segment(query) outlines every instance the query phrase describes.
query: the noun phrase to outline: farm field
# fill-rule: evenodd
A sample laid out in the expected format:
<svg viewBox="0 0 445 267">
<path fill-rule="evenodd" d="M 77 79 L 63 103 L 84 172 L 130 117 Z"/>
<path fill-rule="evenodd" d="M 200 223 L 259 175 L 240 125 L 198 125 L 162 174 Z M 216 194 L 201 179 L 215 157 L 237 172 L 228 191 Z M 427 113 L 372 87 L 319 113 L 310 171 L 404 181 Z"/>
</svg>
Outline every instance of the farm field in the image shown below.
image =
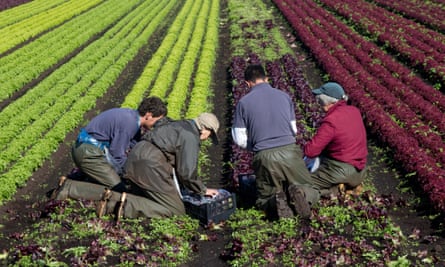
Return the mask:
<svg viewBox="0 0 445 267">
<path fill-rule="evenodd" d="M 0 265 L 17 266 L 445 266 L 445 166 L 445 87 L 445 31 L 441 14 L 445 12 L 445 2 L 438 0 L 425 2 L 414 0 L 388 1 L 286 0 L 213 0 L 155 1 L 80 0 L 28 1 L 10 0 L 0 5 L 0 166 Z M 87 201 L 48 202 L 44 194 L 55 185 L 59 176 L 68 173 L 73 167 L 69 151 L 80 128 L 98 113 L 112 107 L 136 107 L 142 98 L 155 94 L 167 100 L 170 118 L 193 118 L 201 112 L 215 112 L 222 123 L 219 146 L 203 145 L 199 173 L 209 186 L 226 188 L 238 194 L 238 210 L 224 224 L 203 226 L 188 216 L 178 218 L 125 220 L 117 225 L 110 216 L 100 220 L 94 216 L 94 203 Z M 302 144 L 310 138 L 322 116 L 309 90 L 333 79 L 343 85 L 352 103 L 362 111 L 369 138 L 369 171 L 364 193 L 360 197 L 324 199 L 314 208 L 310 223 L 306 225 L 297 218 L 268 222 L 245 202 L 238 186 L 238 175 L 251 172 L 250 162 L 252 155 L 234 146 L 230 136 L 230 124 L 235 104 L 247 91 L 242 76 L 244 67 L 251 62 L 265 65 L 271 84 L 289 93 L 295 102 L 298 128 L 297 144 Z"/>
</svg>

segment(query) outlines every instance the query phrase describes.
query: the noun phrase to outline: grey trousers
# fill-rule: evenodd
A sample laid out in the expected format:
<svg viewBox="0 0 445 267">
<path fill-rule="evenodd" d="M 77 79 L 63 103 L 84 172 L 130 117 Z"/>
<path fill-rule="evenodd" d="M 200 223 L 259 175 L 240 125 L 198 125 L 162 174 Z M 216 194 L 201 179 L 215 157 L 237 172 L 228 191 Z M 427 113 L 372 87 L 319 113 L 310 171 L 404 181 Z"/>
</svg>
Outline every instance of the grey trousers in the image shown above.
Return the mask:
<svg viewBox="0 0 445 267">
<path fill-rule="evenodd" d="M 84 143 L 79 145 L 75 144 L 72 148 L 72 157 L 74 162 L 79 169 L 88 176 L 93 179 L 99 183 L 107 186 L 111 188 L 122 182 L 120 177 L 113 166 L 109 163 L 107 159 L 104 151 L 97 147 L 93 145 Z"/>
<path fill-rule="evenodd" d="M 168 206 L 163 203 L 170 203 L 169 201 L 165 201 L 165 198 L 170 198 L 173 196 L 153 192 L 145 191 L 148 197 L 144 197 L 127 193 L 126 200 L 124 206 L 124 218 L 135 218 L 140 217 L 157 218 L 170 217 L 176 215 L 181 215 L 185 214 L 185 208 L 180 197 L 178 192 L 177 197 L 179 201 L 173 203 L 181 203 L 174 206 Z M 97 201 L 102 199 L 102 195 L 105 189 L 105 186 L 97 184 L 69 179 L 67 179 L 56 198 L 57 200 L 74 199 L 81 199 Z M 106 214 L 112 214 L 118 202 L 120 201 L 122 194 L 118 192 L 113 191 L 110 199 L 107 204 L 107 209 Z"/>
<path fill-rule="evenodd" d="M 335 160 L 327 158 L 321 158 L 320 166 L 316 172 L 311 175 L 313 182 L 321 192 L 323 195 L 327 195 L 332 191 L 328 190 L 339 184 L 344 184 L 349 187 L 353 188 L 357 186 L 365 180 L 367 170 L 366 166 L 363 170 L 358 170 L 353 166 L 347 163 L 342 162 Z"/>
<path fill-rule="evenodd" d="M 253 160 L 253 167 L 256 177 L 257 194 L 258 196 L 256 203 L 257 208 L 267 209 L 271 200 L 278 191 L 287 191 L 288 186 L 292 185 L 296 185 L 303 189 L 305 193 L 307 201 L 311 204 L 315 204 L 319 200 L 320 196 L 318 190 L 313 186 L 311 176 L 304 162 L 301 149 L 295 144 L 264 150 L 256 153 Z"/>
</svg>

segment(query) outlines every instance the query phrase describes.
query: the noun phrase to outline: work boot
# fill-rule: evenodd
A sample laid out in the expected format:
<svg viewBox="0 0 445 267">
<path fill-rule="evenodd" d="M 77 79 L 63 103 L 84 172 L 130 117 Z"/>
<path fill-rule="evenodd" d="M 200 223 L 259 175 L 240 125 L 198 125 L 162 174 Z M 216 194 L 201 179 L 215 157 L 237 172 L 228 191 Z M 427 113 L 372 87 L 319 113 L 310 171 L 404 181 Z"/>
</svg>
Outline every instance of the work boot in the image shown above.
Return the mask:
<svg viewBox="0 0 445 267">
<path fill-rule="evenodd" d="M 279 219 L 284 218 L 290 218 L 294 216 L 294 214 L 288 203 L 287 197 L 285 193 L 286 192 L 280 191 L 275 194 L 275 198 L 277 214 Z"/>
<path fill-rule="evenodd" d="M 295 211 L 301 218 L 306 219 L 310 218 L 311 212 L 311 208 L 308 202 L 305 197 L 305 194 L 302 188 L 295 185 L 291 185 L 289 188 L 289 194 L 290 202 L 291 206 L 293 206 Z"/>
<path fill-rule="evenodd" d="M 338 187 L 340 194 L 345 195 L 349 195 L 358 196 L 362 193 L 363 189 L 363 186 L 361 182 L 359 185 L 353 188 L 352 189 L 347 187 L 347 185 L 343 184 L 339 184 Z"/>
<path fill-rule="evenodd" d="M 346 194 L 346 188 L 345 184 L 341 183 L 339 184 L 338 185 L 338 189 L 339 193 L 343 195 Z"/>
<path fill-rule="evenodd" d="M 55 200 L 62 189 L 65 182 L 67 178 L 66 176 L 61 176 L 59 179 L 59 180 L 58 184 L 56 188 L 51 190 L 47 192 L 47 195 L 50 200 Z"/>
<path fill-rule="evenodd" d="M 96 213 L 99 218 L 100 218 L 106 214 L 107 208 L 107 204 L 112 195 L 112 191 L 110 190 L 111 189 L 105 188 L 104 192 L 102 195 L 101 200 L 97 201 L 96 206 Z"/>
<path fill-rule="evenodd" d="M 124 207 L 126 199 L 126 192 L 122 192 L 121 195 L 120 201 L 117 204 L 117 206 L 115 212 L 115 221 L 118 222 L 119 222 L 122 217 L 123 217 L 124 213 Z"/>
<path fill-rule="evenodd" d="M 351 194 L 357 196 L 359 196 L 363 191 L 363 185 L 361 182 L 359 185 L 352 189 L 352 190 Z"/>
</svg>

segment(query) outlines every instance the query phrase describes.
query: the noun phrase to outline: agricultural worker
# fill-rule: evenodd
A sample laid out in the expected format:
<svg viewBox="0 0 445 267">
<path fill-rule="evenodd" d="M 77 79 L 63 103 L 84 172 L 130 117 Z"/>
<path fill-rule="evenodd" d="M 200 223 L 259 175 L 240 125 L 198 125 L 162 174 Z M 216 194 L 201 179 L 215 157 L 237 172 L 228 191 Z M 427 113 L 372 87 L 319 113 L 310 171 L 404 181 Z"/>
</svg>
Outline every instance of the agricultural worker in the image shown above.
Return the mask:
<svg viewBox="0 0 445 267">
<path fill-rule="evenodd" d="M 326 114 L 312 139 L 304 145 L 304 153 L 306 157 L 311 158 L 320 157 L 320 166 L 312 175 L 314 184 L 321 190 L 322 195 L 337 194 L 339 188 L 341 191 L 354 189 L 356 191 L 350 193 L 360 193 L 362 183 L 365 177 L 367 158 L 367 141 L 366 132 L 361 114 L 358 108 L 347 104 L 347 97 L 342 86 L 334 82 L 329 82 L 312 91 L 321 107 Z"/>
<path fill-rule="evenodd" d="M 149 130 L 154 124 L 158 120 L 164 117 L 167 113 L 167 108 L 163 101 L 157 97 L 147 97 L 141 102 L 137 110 L 126 108 L 115 108 L 107 110 L 95 117 L 83 128 L 82 128 L 72 149 L 72 157 L 76 165 L 84 175 L 96 182 L 117 191 L 124 191 L 125 187 L 121 179 L 124 164 L 127 158 L 128 152 L 135 143 L 140 140 L 141 131 Z"/>
<path fill-rule="evenodd" d="M 125 164 L 124 177 L 129 180 L 131 193 L 125 192 L 121 193 L 107 189 L 104 190 L 103 186 L 69 179 L 59 188 L 55 199 L 62 200 L 68 198 L 97 200 L 97 213 L 99 217 L 105 214 L 114 214 L 116 219 L 123 217 L 132 218 L 143 216 L 151 218 L 160 217 L 168 217 L 185 214 L 185 210 L 181 193 L 195 193 L 201 195 L 217 196 L 219 190 L 207 188 L 197 175 L 198 159 L 201 141 L 211 138 L 217 143 L 217 133 L 219 126 L 219 121 L 213 113 L 202 113 L 195 119 L 173 121 L 165 117 L 157 121 L 152 130 L 146 133 L 141 140 L 132 149 Z"/>
<path fill-rule="evenodd" d="M 266 216 L 271 219 L 289 217 L 294 216 L 294 211 L 303 218 L 308 218 L 311 214 L 311 205 L 318 201 L 319 197 L 318 191 L 314 189 L 311 180 L 310 174 L 304 163 L 301 149 L 297 146 L 295 137 L 297 131 L 294 104 L 288 94 L 271 86 L 268 82 L 264 69 L 261 65 L 250 65 L 245 69 L 244 78 L 251 91 L 240 99 L 236 106 L 231 133 L 234 141 L 239 146 L 254 152 L 254 156 L 252 164 L 256 178 L 257 198 L 255 205 L 266 212 Z"/>
</svg>

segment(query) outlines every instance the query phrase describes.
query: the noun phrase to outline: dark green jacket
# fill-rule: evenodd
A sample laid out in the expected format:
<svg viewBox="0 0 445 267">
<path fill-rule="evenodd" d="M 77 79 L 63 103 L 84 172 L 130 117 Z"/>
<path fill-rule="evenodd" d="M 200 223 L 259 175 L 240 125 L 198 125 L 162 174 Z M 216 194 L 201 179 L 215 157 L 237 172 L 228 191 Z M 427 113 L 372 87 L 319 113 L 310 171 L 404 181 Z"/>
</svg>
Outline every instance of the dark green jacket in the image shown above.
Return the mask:
<svg viewBox="0 0 445 267">
<path fill-rule="evenodd" d="M 200 149 L 200 133 L 198 128 L 193 120 L 179 120 L 170 122 L 162 125 L 156 125 L 153 130 L 147 133 L 144 137 L 144 139 L 151 142 L 162 151 L 175 170 L 179 183 L 187 189 L 203 195 L 206 191 L 206 187 L 197 175 L 198 160 Z"/>
</svg>

